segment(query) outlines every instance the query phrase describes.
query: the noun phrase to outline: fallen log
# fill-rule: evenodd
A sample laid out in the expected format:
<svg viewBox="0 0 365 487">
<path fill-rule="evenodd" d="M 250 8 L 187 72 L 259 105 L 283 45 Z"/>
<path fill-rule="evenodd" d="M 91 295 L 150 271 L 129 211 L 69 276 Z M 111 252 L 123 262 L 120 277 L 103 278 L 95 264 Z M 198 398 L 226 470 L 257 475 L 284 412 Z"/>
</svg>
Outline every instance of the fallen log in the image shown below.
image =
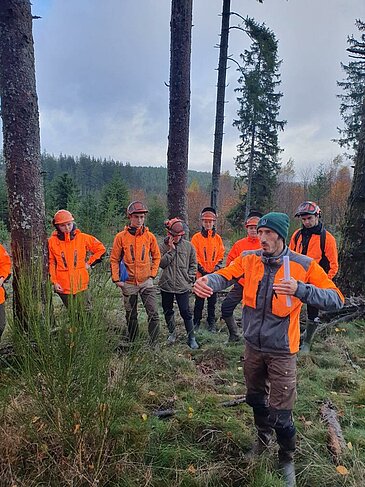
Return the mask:
<svg viewBox="0 0 365 487">
<path fill-rule="evenodd" d="M 328 398 L 323 403 L 321 407 L 321 415 L 323 419 L 328 425 L 328 441 L 327 446 L 331 453 L 336 464 L 340 464 L 340 460 L 344 449 L 346 447 L 346 443 L 344 438 L 340 424 L 337 418 L 337 413 L 333 404 Z"/>
<path fill-rule="evenodd" d="M 159 410 L 153 411 L 153 415 L 160 419 L 162 419 L 170 417 L 176 415 L 179 411 L 179 410 L 168 408 L 170 409 L 163 410 Z M 246 397 L 244 396 L 240 396 L 236 398 L 229 401 L 225 401 L 218 404 L 219 406 L 224 407 L 233 407 L 235 406 L 246 402 Z"/>
</svg>

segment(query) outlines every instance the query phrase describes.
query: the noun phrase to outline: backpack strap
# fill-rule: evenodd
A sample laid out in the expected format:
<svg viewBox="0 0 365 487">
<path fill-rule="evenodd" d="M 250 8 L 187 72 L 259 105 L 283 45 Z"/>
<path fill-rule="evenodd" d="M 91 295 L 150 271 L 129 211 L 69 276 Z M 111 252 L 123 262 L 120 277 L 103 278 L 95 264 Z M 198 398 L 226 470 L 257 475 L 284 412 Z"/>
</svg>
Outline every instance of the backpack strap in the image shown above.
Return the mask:
<svg viewBox="0 0 365 487">
<path fill-rule="evenodd" d="M 296 233 L 294 237 L 294 251 L 297 251 L 296 246 L 297 248 L 297 245 L 301 232 L 300 228 Z"/>
<path fill-rule="evenodd" d="M 325 228 L 323 226 L 320 236 L 320 237 L 321 259 L 319 263 L 320 266 L 324 269 L 327 274 L 330 268 L 330 264 L 328 259 L 325 254 L 326 232 L 327 233 Z"/>
</svg>

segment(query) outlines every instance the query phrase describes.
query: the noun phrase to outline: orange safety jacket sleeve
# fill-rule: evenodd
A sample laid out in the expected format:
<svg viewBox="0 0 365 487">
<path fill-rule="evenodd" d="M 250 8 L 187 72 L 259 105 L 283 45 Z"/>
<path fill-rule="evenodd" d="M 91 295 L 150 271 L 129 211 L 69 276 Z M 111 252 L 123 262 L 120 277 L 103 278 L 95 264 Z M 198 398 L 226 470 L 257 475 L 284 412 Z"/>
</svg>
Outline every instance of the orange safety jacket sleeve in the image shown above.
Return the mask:
<svg viewBox="0 0 365 487">
<path fill-rule="evenodd" d="M 336 241 L 333 235 L 331 234 L 327 231 L 326 234 L 325 250 L 325 254 L 329 262 L 330 268 L 328 272 L 328 277 L 332 280 L 337 273 L 338 271 L 338 254 Z"/>
<path fill-rule="evenodd" d="M 11 271 L 11 260 L 9 255 L 4 247 L 0 244 L 0 277 L 4 278 L 4 282 L 5 281 L 9 278 Z M 5 291 L 2 285 L 0 288 L 0 304 L 4 303 L 5 299 Z"/>
<path fill-rule="evenodd" d="M 91 235 L 85 234 L 86 238 L 85 240 L 86 246 L 87 251 L 91 253 L 90 257 L 88 258 L 87 263 L 91 267 L 93 267 L 101 261 L 106 252 L 106 248 L 105 247 L 99 240 Z"/>
</svg>

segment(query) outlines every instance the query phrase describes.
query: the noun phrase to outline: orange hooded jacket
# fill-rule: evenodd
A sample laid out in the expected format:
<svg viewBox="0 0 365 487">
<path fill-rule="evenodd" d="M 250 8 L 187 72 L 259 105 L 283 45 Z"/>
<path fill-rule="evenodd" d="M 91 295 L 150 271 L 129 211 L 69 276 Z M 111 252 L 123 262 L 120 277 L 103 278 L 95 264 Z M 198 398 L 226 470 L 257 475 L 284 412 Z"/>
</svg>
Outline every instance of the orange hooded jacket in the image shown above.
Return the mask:
<svg viewBox="0 0 365 487">
<path fill-rule="evenodd" d="M 113 282 L 120 282 L 119 271 L 120 261 L 123 259 L 128 272 L 128 276 L 127 283 L 138 285 L 144 282 L 151 277 L 155 278 L 159 269 L 160 259 L 160 250 L 155 236 L 151 233 L 147 227 L 135 228 L 126 226 L 123 231 L 119 232 L 115 237 L 110 257 L 111 270 Z"/>
<path fill-rule="evenodd" d="M 49 258 L 49 271 L 52 284 L 59 284 L 63 289 L 62 294 L 76 294 L 87 289 L 89 280 L 89 274 L 85 266 L 86 262 L 91 267 L 100 261 L 106 250 L 104 245 L 96 238 L 77 229 L 73 229 L 71 233 L 62 233 L 55 230 L 48 240 Z M 88 253 L 92 254 L 88 258 Z"/>
<path fill-rule="evenodd" d="M 224 257 L 225 249 L 221 237 L 213 230 L 209 230 L 205 232 L 199 232 L 193 235 L 191 242 L 196 251 L 198 267 L 197 277 L 200 277 L 205 274 L 214 272 L 219 269 Z"/>
<path fill-rule="evenodd" d="M 328 276 L 331 280 L 337 274 L 338 270 L 338 255 L 336 241 L 332 234 L 326 230 L 325 246 L 324 251 L 324 255 L 327 257 L 329 265 Z M 314 259 L 319 264 L 322 258 L 322 254 L 320 238 L 320 234 L 312 234 L 310 238 L 306 255 Z M 301 232 L 301 228 L 293 233 L 289 244 L 289 248 L 295 252 L 302 253 L 302 236 L 300 232 L 297 242 L 295 242 L 295 237 L 299 231 Z"/>
<path fill-rule="evenodd" d="M 4 247 L 0 244 L 0 277 L 3 277 L 5 282 L 9 277 L 11 272 L 11 260 L 9 255 Z M 2 285 L 0 288 L 0 304 L 3 304 L 5 301 L 5 291 Z"/>
</svg>

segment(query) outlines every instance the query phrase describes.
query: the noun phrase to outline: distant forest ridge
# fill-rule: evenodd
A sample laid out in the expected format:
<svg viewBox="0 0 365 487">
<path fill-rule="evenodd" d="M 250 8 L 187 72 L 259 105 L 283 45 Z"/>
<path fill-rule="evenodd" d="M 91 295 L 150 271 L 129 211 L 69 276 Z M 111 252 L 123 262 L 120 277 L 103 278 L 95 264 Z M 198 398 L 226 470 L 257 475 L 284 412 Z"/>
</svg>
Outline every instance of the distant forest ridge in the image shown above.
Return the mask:
<svg viewBox="0 0 365 487">
<path fill-rule="evenodd" d="M 122 177 L 129 189 L 141 189 L 147 193 L 161 194 L 165 194 L 167 190 L 167 168 L 163 167 L 153 167 L 133 166 L 127 162 L 125 163 L 111 159 L 96 158 L 83 154 L 78 157 L 60 154 L 58 157 L 43 152 L 42 157 L 42 164 L 44 172 L 45 182 L 50 183 L 59 176 L 65 173 L 69 174 L 77 185 L 82 195 L 94 191 L 99 191 L 116 177 Z M 188 170 L 188 185 L 196 181 L 201 189 L 206 191 L 209 190 L 211 183 L 211 174 L 207 172 L 203 172 L 192 170 Z"/>
</svg>

